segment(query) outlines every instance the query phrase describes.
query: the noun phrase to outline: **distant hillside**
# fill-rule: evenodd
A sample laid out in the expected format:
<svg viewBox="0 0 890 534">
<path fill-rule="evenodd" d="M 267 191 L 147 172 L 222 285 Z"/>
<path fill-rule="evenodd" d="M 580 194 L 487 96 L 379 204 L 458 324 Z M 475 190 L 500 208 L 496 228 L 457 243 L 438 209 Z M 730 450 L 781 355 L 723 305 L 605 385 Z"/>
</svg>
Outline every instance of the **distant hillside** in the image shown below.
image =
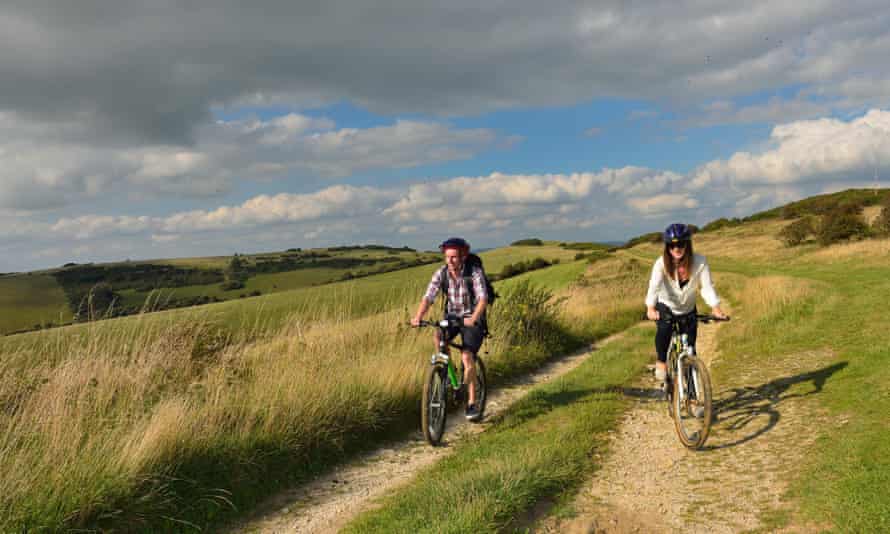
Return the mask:
<svg viewBox="0 0 890 534">
<path fill-rule="evenodd" d="M 177 308 L 273 293 L 399 270 L 438 261 L 439 254 L 416 251 L 407 247 L 397 248 L 374 245 L 305 249 L 294 248 L 281 252 L 238 255 L 227 257 L 203 257 L 95 264 L 68 263 L 61 267 L 37 272 L 6 274 L 0 278 L 0 335 L 38 329 L 99 317 L 130 315 L 146 309 L 157 310 Z"/>
<path fill-rule="evenodd" d="M 257 317 L 262 306 L 265 319 L 290 314 L 298 301 L 311 300 L 318 307 L 327 307 L 346 294 L 367 296 L 367 303 L 355 306 L 351 313 L 362 313 L 362 305 L 375 309 L 405 288 L 427 283 L 432 272 L 431 264 L 442 261 L 440 253 L 374 245 L 356 246 L 314 249 L 292 249 L 282 252 L 229 256 L 167 259 L 101 264 L 67 264 L 63 267 L 32 273 L 22 273 L 0 277 L 0 335 L 43 329 L 91 319 L 131 315 L 143 310 L 156 311 L 208 304 L 227 321 L 238 322 L 246 316 Z M 504 247 L 484 252 L 485 266 L 493 280 L 510 277 L 561 262 L 571 261 L 600 252 L 563 248 L 555 244 L 536 247 Z M 409 297 L 413 304 L 417 296 L 413 294 Z"/>
<path fill-rule="evenodd" d="M 749 215 L 741 218 L 720 218 L 709 222 L 700 227 L 693 224 L 693 231 L 710 232 L 724 228 L 738 226 L 748 222 L 780 219 L 790 220 L 808 216 L 819 217 L 826 215 L 839 216 L 843 214 L 861 214 L 864 208 L 875 206 L 890 206 L 890 189 L 849 189 L 843 191 L 810 197 Z M 660 242 L 662 232 L 656 231 L 633 237 L 620 247 L 629 248 L 641 243 Z M 869 237 L 875 233 L 880 234 L 881 230 L 870 231 L 866 228 L 869 221 L 863 221 L 861 225 L 850 233 L 842 231 L 836 240 L 848 238 L 854 235 L 861 237 Z M 818 229 L 814 228 L 809 233 L 813 233 Z"/>
</svg>

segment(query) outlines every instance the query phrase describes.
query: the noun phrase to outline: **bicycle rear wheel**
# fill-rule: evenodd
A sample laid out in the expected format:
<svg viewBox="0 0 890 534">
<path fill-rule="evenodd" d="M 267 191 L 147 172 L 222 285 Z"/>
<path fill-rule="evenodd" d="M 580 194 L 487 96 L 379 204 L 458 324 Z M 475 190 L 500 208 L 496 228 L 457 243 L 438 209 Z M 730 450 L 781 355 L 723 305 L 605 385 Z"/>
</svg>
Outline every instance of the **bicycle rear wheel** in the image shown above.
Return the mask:
<svg viewBox="0 0 890 534">
<path fill-rule="evenodd" d="M 678 437 L 685 447 L 692 449 L 698 449 L 704 444 L 708 436 L 711 424 L 712 412 L 712 403 L 710 377 L 706 367 L 700 359 L 694 356 L 682 357 L 680 370 L 673 379 L 672 413 Z M 680 379 L 682 375 L 682 385 Z"/>
<path fill-rule="evenodd" d="M 421 407 L 421 422 L 424 438 L 432 445 L 438 445 L 444 433 L 447 414 L 447 389 L 448 379 L 446 366 L 442 364 L 435 364 L 430 367 L 425 377 Z"/>
</svg>

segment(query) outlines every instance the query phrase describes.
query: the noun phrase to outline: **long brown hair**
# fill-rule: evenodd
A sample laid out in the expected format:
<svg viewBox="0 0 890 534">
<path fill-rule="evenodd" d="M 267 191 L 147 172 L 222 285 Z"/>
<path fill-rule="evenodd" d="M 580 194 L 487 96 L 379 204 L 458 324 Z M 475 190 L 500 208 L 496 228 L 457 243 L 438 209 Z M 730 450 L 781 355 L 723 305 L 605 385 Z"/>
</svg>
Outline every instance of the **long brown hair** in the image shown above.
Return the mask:
<svg viewBox="0 0 890 534">
<path fill-rule="evenodd" d="M 670 278 L 676 280 L 678 275 L 678 268 L 673 268 L 673 258 L 670 253 L 669 245 L 665 243 L 663 254 L 663 269 L 665 274 Z M 688 275 L 691 275 L 693 252 L 692 240 L 685 241 L 684 253 L 683 257 L 679 260 L 678 266 L 682 265 L 685 269 Z"/>
</svg>

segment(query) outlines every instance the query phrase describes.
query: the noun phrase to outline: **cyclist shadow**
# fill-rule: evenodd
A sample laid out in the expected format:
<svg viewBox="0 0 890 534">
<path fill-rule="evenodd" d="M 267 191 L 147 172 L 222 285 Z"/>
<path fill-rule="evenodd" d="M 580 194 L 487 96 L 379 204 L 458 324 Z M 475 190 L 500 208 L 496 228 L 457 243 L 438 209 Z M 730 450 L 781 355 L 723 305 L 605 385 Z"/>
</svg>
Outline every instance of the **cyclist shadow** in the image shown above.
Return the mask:
<svg viewBox="0 0 890 534">
<path fill-rule="evenodd" d="M 747 387 L 733 388 L 723 393 L 720 398 L 715 399 L 713 406 L 713 429 L 721 434 L 743 432 L 750 426 L 766 417 L 766 424 L 725 443 L 704 446 L 701 450 L 717 450 L 737 446 L 753 440 L 769 431 L 777 425 L 781 418 L 780 405 L 790 399 L 805 397 L 821 392 L 827 379 L 847 366 L 848 362 L 844 361 L 816 370 L 792 376 L 778 378 L 756 387 Z M 793 385 L 812 382 L 812 389 L 805 392 L 789 393 Z"/>
</svg>

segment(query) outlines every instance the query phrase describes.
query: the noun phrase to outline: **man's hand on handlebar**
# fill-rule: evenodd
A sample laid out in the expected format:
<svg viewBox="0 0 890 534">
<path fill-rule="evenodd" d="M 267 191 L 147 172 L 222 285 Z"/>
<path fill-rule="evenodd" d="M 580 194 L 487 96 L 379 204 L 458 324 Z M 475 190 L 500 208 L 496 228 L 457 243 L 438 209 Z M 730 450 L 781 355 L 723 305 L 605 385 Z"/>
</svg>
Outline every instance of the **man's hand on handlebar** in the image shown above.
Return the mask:
<svg viewBox="0 0 890 534">
<path fill-rule="evenodd" d="M 419 327 L 421 323 L 422 319 L 419 317 L 415 316 L 415 317 L 411 319 L 410 323 L 412 327 Z"/>
</svg>

